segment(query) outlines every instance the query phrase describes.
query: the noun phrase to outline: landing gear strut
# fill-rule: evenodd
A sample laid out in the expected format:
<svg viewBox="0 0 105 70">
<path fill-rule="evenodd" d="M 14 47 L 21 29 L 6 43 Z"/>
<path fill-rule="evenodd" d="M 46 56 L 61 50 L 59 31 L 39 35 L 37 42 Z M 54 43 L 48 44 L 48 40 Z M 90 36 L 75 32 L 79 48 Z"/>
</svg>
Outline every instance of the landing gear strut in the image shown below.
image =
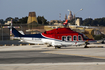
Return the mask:
<svg viewBox="0 0 105 70">
<path fill-rule="evenodd" d="M 86 42 L 85 43 L 85 47 L 83 48 L 89 48 L 87 45 L 90 43 Z"/>
</svg>

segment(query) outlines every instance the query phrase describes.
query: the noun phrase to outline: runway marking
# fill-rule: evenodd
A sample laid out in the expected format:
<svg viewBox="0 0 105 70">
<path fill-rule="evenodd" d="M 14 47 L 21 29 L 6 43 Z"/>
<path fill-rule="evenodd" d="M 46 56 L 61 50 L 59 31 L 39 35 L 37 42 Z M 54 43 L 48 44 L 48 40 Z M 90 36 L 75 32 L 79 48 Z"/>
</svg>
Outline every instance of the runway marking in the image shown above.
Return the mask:
<svg viewBox="0 0 105 70">
<path fill-rule="evenodd" d="M 74 54 L 61 53 L 59 53 L 52 51 L 48 51 L 46 52 L 41 52 L 43 53 L 47 53 L 54 54 L 67 55 L 77 56 L 88 57 L 101 59 L 105 59 L 105 57 L 97 56 L 86 55 Z"/>
</svg>

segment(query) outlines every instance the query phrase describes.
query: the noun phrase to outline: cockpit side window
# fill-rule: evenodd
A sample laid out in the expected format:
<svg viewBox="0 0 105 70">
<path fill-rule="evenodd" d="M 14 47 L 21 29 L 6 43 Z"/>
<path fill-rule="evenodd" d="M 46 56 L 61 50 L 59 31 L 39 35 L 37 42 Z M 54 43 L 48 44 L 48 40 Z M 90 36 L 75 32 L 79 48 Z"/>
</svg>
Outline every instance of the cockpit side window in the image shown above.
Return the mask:
<svg viewBox="0 0 105 70">
<path fill-rule="evenodd" d="M 81 33 L 79 33 L 83 38 L 83 40 L 85 40 L 89 39 L 85 34 Z"/>
<path fill-rule="evenodd" d="M 71 36 L 67 36 L 67 41 L 72 41 L 72 37 Z"/>
<path fill-rule="evenodd" d="M 62 41 L 66 41 L 66 36 L 62 36 Z"/>
<path fill-rule="evenodd" d="M 77 36 L 73 36 L 73 41 L 77 41 Z"/>
</svg>

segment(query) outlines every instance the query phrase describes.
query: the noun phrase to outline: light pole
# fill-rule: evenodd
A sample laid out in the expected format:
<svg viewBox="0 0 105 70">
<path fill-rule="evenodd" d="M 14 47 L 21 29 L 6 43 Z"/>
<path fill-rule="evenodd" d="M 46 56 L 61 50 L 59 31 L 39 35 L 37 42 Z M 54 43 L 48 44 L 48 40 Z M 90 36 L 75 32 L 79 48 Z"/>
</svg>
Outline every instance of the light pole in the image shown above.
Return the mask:
<svg viewBox="0 0 105 70">
<path fill-rule="evenodd" d="M 76 14 L 84 9 L 81 9 L 75 13 L 75 25 L 77 25 L 76 22 Z"/>
<path fill-rule="evenodd" d="M 76 14 L 84 9 L 81 9 L 75 13 L 72 11 L 75 16 L 74 20 L 75 18 L 75 21 L 74 23 L 76 24 Z M 68 11 L 70 12 L 69 8 Z"/>
<path fill-rule="evenodd" d="M 80 11 L 84 10 L 83 9 L 79 9 L 81 10 L 77 11 L 75 15 Z"/>
</svg>

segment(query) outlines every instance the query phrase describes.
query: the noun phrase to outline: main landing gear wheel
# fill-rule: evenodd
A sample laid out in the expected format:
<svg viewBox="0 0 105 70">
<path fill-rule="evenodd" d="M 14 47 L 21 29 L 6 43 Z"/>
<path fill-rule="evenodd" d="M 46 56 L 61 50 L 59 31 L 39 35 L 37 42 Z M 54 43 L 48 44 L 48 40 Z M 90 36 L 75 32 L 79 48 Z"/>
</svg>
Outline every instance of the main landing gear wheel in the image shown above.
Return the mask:
<svg viewBox="0 0 105 70">
<path fill-rule="evenodd" d="M 57 49 L 61 48 L 61 46 L 55 46 L 55 49 Z"/>
</svg>

